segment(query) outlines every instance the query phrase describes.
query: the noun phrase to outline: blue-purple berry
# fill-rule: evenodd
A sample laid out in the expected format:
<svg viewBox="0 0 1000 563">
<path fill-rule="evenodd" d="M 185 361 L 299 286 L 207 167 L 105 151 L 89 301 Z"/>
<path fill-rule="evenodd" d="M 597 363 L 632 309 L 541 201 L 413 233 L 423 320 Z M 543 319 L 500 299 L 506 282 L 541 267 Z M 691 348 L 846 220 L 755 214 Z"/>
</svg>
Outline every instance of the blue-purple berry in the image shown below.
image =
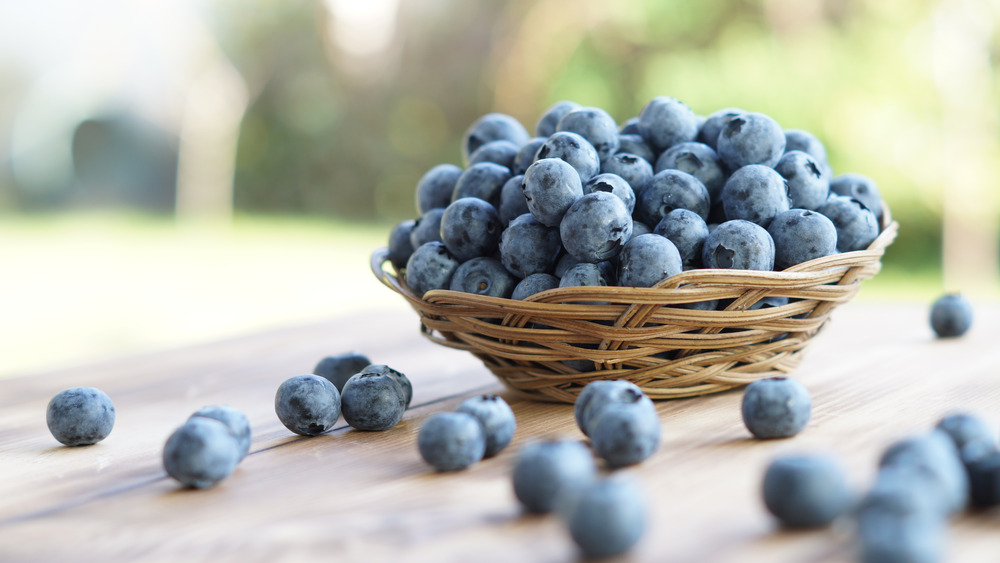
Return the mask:
<svg viewBox="0 0 1000 563">
<path fill-rule="evenodd" d="M 223 423 L 237 442 L 240 461 L 248 455 L 252 439 L 252 432 L 250 423 L 247 417 L 242 411 L 227 405 L 214 405 L 204 407 L 193 413 L 189 418 L 198 417 L 204 417 L 213 419 Z"/>
<path fill-rule="evenodd" d="M 162 461 L 167 474 L 188 488 L 208 488 L 229 476 L 234 472 L 240 460 L 240 447 L 237 440 L 224 423 L 212 418 L 198 416 L 190 419 L 171 434 L 165 443 L 162 455 Z"/>
<path fill-rule="evenodd" d="M 424 460 L 440 472 L 462 470 L 482 459 L 486 448 L 486 439 L 483 427 L 477 419 L 470 414 L 462 412 L 440 412 L 430 416 L 422 423 L 418 435 L 418 450 Z"/>
<path fill-rule="evenodd" d="M 274 404 L 277 416 L 284 426 L 294 433 L 305 436 L 316 436 L 331 429 L 341 414 L 341 395 L 333 384 L 325 378 L 309 374 L 296 376 L 285 380 L 279 387 L 275 395 Z"/>
<path fill-rule="evenodd" d="M 109 435 L 113 428 L 115 420 L 115 408 L 109 396 L 101 390 L 91 387 L 73 387 L 59 392 L 49 401 L 46 412 L 46 422 L 49 430 L 56 440 L 67 446 L 87 446 L 101 441 Z"/>
<path fill-rule="evenodd" d="M 514 492 L 517 499 L 528 511 L 536 513 L 547 513 L 555 510 L 560 503 L 578 494 L 580 490 L 594 481 L 597 473 L 595 464 L 589 449 L 579 442 L 571 441 L 547 441 L 530 443 L 524 446 L 519 453 L 515 462 L 512 478 Z"/>
<path fill-rule="evenodd" d="M 835 459 L 827 455 L 813 454 L 799 454 L 780 457 L 772 461 L 765 472 L 762 489 L 765 506 L 786 528 L 812 528 L 826 526 L 849 509 L 853 499 L 843 469 Z"/>
<path fill-rule="evenodd" d="M 516 419 L 513 411 L 505 400 L 497 395 L 487 394 L 470 398 L 464 401 L 456 408 L 456 412 L 466 413 L 475 417 L 483 427 L 486 445 L 483 457 L 490 457 L 494 456 L 504 449 L 512 440 L 516 429 Z"/>
<path fill-rule="evenodd" d="M 745 389 L 742 401 L 742 411 L 743 421 L 748 430 L 758 439 L 786 438 L 796 435 L 806 427 L 811 415 L 811 397 L 806 387 L 796 380 L 785 377 L 773 377 L 753 381 Z"/>
<path fill-rule="evenodd" d="M 931 308 L 930 321 L 931 326 L 938 338 L 949 338 L 961 336 L 967 332 L 971 326 L 973 318 L 973 310 L 968 300 L 959 293 L 945 294 L 936 300 Z"/>
</svg>

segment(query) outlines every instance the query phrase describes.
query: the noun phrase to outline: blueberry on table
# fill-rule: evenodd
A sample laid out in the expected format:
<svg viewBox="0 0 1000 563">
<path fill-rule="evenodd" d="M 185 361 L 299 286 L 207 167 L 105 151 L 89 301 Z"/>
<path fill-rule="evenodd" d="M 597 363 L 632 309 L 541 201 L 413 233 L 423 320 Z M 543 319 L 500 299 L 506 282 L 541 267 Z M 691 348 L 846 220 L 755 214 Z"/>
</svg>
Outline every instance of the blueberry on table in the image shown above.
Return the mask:
<svg viewBox="0 0 1000 563">
<path fill-rule="evenodd" d="M 784 438 L 794 436 L 804 429 L 811 417 L 811 397 L 806 387 L 796 380 L 785 377 L 774 377 L 755 380 L 746 387 L 742 401 L 742 415 L 745 426 L 758 439 Z"/>
<path fill-rule="evenodd" d="M 834 458 L 824 455 L 810 454 L 806 455 L 787 455 L 773 460 L 765 472 L 762 489 L 765 506 L 785 526 L 791 528 L 810 528 L 826 526 L 839 516 L 847 511 L 852 501 L 850 490 L 843 470 Z"/>
<path fill-rule="evenodd" d="M 970 498 L 972 505 L 981 508 L 986 508 L 1000 505 L 1000 452 L 994 451 L 977 459 L 966 466 L 968 471 L 970 486 Z"/>
<path fill-rule="evenodd" d="M 483 427 L 486 441 L 485 451 L 482 457 L 492 457 L 504 449 L 512 440 L 516 427 L 516 420 L 513 411 L 504 399 L 496 395 L 488 394 L 471 398 L 464 401 L 456 408 L 456 412 L 466 413 L 475 417 Z"/>
<path fill-rule="evenodd" d="M 537 513 L 546 513 L 555 510 L 558 506 L 579 493 L 580 489 L 593 481 L 596 476 L 596 467 L 590 451 L 583 444 L 573 441 L 547 441 L 531 443 L 522 448 L 515 462 L 512 479 L 514 492 L 517 499 L 527 510 Z"/>
<path fill-rule="evenodd" d="M 907 467 L 917 473 L 924 482 L 922 488 L 933 494 L 940 511 L 947 514 L 954 514 L 964 509 L 968 505 L 969 487 L 968 475 L 960 457 L 959 451 L 951 437 L 944 430 L 936 429 L 930 432 L 898 441 L 890 446 L 883 454 L 879 463 L 879 467 L 897 466 Z"/>
<path fill-rule="evenodd" d="M 404 407 L 408 409 L 411 403 L 413 394 L 412 385 L 409 379 L 405 374 L 386 365 L 380 364 L 373 364 L 360 369 L 358 374 L 368 374 L 372 373 L 385 375 L 395 381 L 403 393 L 404 401 Z"/>
<path fill-rule="evenodd" d="M 371 364 L 370 358 L 359 352 L 353 351 L 325 357 L 319 361 L 311 372 L 332 382 L 338 391 L 342 391 L 344 385 L 349 378 L 358 373 Z"/>
<path fill-rule="evenodd" d="M 421 215 L 434 208 L 444 208 L 450 203 L 456 182 L 462 173 L 462 169 L 452 164 L 440 164 L 433 167 L 424 174 L 418 182 L 416 189 L 416 204 L 417 210 Z"/>
<path fill-rule="evenodd" d="M 163 465 L 168 475 L 189 488 L 209 488 L 233 473 L 240 459 L 240 447 L 237 440 L 224 423 L 212 418 L 196 416 L 174 431 L 166 442 L 163 451 Z"/>
<path fill-rule="evenodd" d="M 972 442 L 980 441 L 990 444 L 996 444 L 996 436 L 991 426 L 982 418 L 967 412 L 956 412 L 946 416 L 939 421 L 936 428 L 945 432 L 952 440 L 960 451 L 968 444 Z"/>
<path fill-rule="evenodd" d="M 486 450 L 487 441 L 483 426 L 473 415 L 463 412 L 444 412 L 431 415 L 422 424 L 418 434 L 418 449 L 423 459 L 438 471 L 456 471 L 466 468 L 482 459 Z"/>
<path fill-rule="evenodd" d="M 366 370 L 354 376 L 345 384 L 342 396 L 342 412 L 347 423 L 355 429 L 370 431 L 380 431 L 387 430 L 397 425 L 402 418 L 407 405 L 406 394 L 394 376 L 382 370 Z"/>
<path fill-rule="evenodd" d="M 945 295 L 936 300 L 931 308 L 930 323 L 932 328 L 939 338 L 959 337 L 966 333 L 972 325 L 973 313 L 970 302 L 959 293 Z"/>
<path fill-rule="evenodd" d="M 860 560 L 869 563 L 886 563 L 903 562 L 931 563 L 943 560 L 946 519 L 927 490 L 928 474 L 910 468 L 882 467 L 874 485 L 861 502 L 856 511 L 860 553 Z"/>
<path fill-rule="evenodd" d="M 341 413 L 341 396 L 336 387 L 328 379 L 315 375 L 309 374 L 292 377 L 284 381 L 277 390 L 274 401 L 276 414 L 284 426 L 294 433 L 305 436 L 315 436 L 327 431 L 334 425 Z"/>
<path fill-rule="evenodd" d="M 48 403 L 46 414 L 47 425 L 54 438 L 61 443 L 68 446 L 82 446 L 91 445 L 101 441 L 109 435 L 115 423 L 115 408 L 109 396 L 99 389 L 88 387 L 74 387 L 59 392 Z"/>
<path fill-rule="evenodd" d="M 225 425 L 237 442 L 239 451 L 239 460 L 244 459 L 248 453 L 252 439 L 252 433 L 249 421 L 244 413 L 233 407 L 226 405 L 214 405 L 201 408 L 189 417 L 205 417 L 220 421 Z"/>
<path fill-rule="evenodd" d="M 637 396 L 626 393 L 629 401 L 608 404 L 591 418 L 589 422 L 590 438 L 595 454 L 606 461 L 609 467 L 616 468 L 639 463 L 653 455 L 659 447 L 661 436 L 659 417 L 649 398 L 644 395 Z"/>
<path fill-rule="evenodd" d="M 608 406 L 613 404 L 632 403 L 640 401 L 645 395 L 638 386 L 628 380 L 595 380 L 585 385 L 578 395 L 574 403 L 574 414 L 577 425 L 584 434 L 589 436 L 592 422 L 601 411 Z"/>
<path fill-rule="evenodd" d="M 581 549 L 586 557 L 595 558 L 608 557 L 624 553 L 633 547 L 642 537 L 646 527 L 646 505 L 642 491 L 630 480 L 620 477 L 613 477 L 596 481 L 582 490 L 565 519 L 572 538 Z"/>
</svg>

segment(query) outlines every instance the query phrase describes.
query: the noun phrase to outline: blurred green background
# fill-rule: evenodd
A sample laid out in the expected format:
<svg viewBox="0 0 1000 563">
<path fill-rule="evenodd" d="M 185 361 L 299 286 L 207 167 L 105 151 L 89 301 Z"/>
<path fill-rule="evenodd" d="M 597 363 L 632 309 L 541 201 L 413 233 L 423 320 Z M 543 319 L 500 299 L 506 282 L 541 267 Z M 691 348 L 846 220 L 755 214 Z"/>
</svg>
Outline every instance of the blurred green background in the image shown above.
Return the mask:
<svg viewBox="0 0 1000 563">
<path fill-rule="evenodd" d="M 406 306 L 371 277 L 366 258 L 395 222 L 415 215 L 413 188 L 423 172 L 441 161 L 461 164 L 459 137 L 471 121 L 490 110 L 510 113 L 531 129 L 549 105 L 563 99 L 604 108 L 622 123 L 656 95 L 676 96 L 702 115 L 729 106 L 768 113 L 787 128 L 808 129 L 825 142 L 835 173 L 857 171 L 875 179 L 901 228 L 878 277 L 865 285 L 860 298 L 930 300 L 945 290 L 963 290 L 976 299 L 996 299 L 1000 204 L 996 188 L 1000 146 L 996 65 L 1000 47 L 1000 3 L 993 0 L 714 0 L 692 1 L 503 0 L 151 1 L 106 0 L 90 3 L 46 0 L 0 5 L 0 339 L 5 349 L 0 375 L 25 373 L 124 352 L 191 343 L 354 311 Z"/>
</svg>

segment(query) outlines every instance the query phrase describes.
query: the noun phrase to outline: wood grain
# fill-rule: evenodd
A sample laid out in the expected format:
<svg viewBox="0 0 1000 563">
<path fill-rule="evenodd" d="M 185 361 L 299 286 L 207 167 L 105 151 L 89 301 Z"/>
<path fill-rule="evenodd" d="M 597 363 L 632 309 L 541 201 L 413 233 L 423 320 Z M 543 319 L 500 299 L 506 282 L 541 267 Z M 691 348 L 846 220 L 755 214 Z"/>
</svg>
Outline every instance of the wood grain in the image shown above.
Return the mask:
<svg viewBox="0 0 1000 563">
<path fill-rule="evenodd" d="M 584 439 L 573 423 L 572 406 L 528 401 L 507 392 L 472 355 L 435 346 L 418 335 L 416 314 L 403 307 L 198 347 L 125 358 L 71 370 L 0 381 L 0 561 L 353 560 L 400 561 L 573 561 L 579 556 L 556 517 L 523 516 L 511 492 L 508 474 L 518 450 L 527 441 L 549 436 Z M 759 502 L 759 483 L 768 460 L 785 451 L 829 451 L 840 458 L 859 491 L 869 483 L 880 452 L 894 439 L 926 430 L 948 411 L 962 408 L 982 414 L 996 427 L 1000 410 L 1000 306 L 978 306 L 974 330 L 960 340 L 935 341 L 927 325 L 925 305 L 894 306 L 851 303 L 837 310 L 796 373 L 814 395 L 813 417 L 806 431 L 793 439 L 761 442 L 749 439 L 740 418 L 741 391 L 658 403 L 664 440 L 656 456 L 626 471 L 648 492 L 649 526 L 641 544 L 622 560 L 698 562 L 850 561 L 854 559 L 850 521 L 816 532 L 785 532 L 778 528 Z M 356 349 L 409 374 L 415 386 L 414 405 L 399 426 L 384 433 L 366 433 L 342 425 L 317 438 L 295 437 L 273 415 L 273 393 L 284 378 L 309 371 L 322 355 Z M 233 476 L 211 490 L 187 491 L 165 476 L 159 460 L 167 435 L 198 407 L 218 403 L 230 404 L 248 413 L 255 433 L 251 453 Z M 433 413 L 452 408 L 465 398 L 484 391 L 499 392 L 509 399 L 520 424 L 513 444 L 497 456 L 458 473 L 436 474 L 420 460 L 415 444 L 421 420 Z M 63 448 L 46 431 L 43 413 L 49 397 L 73 384 L 102 387 L 114 399 L 119 417 L 111 437 L 96 446 Z M 962 515 L 950 525 L 949 562 L 995 560 L 1000 512 Z"/>
</svg>

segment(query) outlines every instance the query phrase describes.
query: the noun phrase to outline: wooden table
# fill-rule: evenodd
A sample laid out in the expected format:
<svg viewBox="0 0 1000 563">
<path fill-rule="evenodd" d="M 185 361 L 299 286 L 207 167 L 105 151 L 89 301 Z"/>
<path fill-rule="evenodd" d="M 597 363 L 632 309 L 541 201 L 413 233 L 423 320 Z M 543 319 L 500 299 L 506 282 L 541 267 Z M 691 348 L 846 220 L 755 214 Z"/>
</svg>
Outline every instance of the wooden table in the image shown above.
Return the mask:
<svg viewBox="0 0 1000 563">
<path fill-rule="evenodd" d="M 571 561 L 579 555 L 557 518 L 523 515 L 511 492 L 510 473 L 515 456 L 524 442 L 548 435 L 584 439 L 575 426 L 571 406 L 524 401 L 507 394 L 519 423 L 514 443 L 499 455 L 458 473 L 437 474 L 421 461 L 414 442 L 422 420 L 477 393 L 505 391 L 482 365 L 468 354 L 438 347 L 418 335 L 416 315 L 403 304 L 380 312 L 186 349 L 123 358 L 97 365 L 0 381 L 0 561 L 271 561 L 275 560 L 492 561 Z M 927 324 L 927 305 L 880 305 L 856 302 L 841 307 L 814 343 L 797 374 L 813 393 L 813 417 L 805 432 L 792 439 L 760 442 L 749 438 L 740 418 L 741 391 L 659 403 L 663 434 L 661 450 L 645 463 L 628 469 L 649 495 L 649 518 L 646 536 L 626 560 L 685 562 L 753 562 L 852 561 L 854 555 L 850 522 L 811 532 L 783 532 L 767 514 L 759 498 L 760 481 L 768 460 L 785 451 L 829 451 L 839 456 L 859 491 L 871 481 L 879 454 L 894 439 L 927 430 L 947 411 L 966 408 L 1000 424 L 1000 306 L 981 305 L 972 331 L 960 340 L 935 341 Z M 410 375 L 415 389 L 413 404 L 400 425 L 382 434 L 355 431 L 342 424 L 315 439 L 293 436 L 273 414 L 274 391 L 286 377 L 309 372 L 319 357 L 355 348 Z M 165 438 L 195 410 L 207 404 L 231 404 L 248 414 L 255 434 L 250 454 L 231 477 L 209 490 L 183 490 L 163 473 L 160 456 Z M 115 401 L 118 419 L 110 437 L 96 446 L 62 448 L 45 429 L 45 407 L 52 394 L 76 384 L 103 388 Z M 1000 558 L 1000 511 L 958 516 L 950 525 L 949 561 L 994 561 Z"/>
</svg>

